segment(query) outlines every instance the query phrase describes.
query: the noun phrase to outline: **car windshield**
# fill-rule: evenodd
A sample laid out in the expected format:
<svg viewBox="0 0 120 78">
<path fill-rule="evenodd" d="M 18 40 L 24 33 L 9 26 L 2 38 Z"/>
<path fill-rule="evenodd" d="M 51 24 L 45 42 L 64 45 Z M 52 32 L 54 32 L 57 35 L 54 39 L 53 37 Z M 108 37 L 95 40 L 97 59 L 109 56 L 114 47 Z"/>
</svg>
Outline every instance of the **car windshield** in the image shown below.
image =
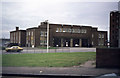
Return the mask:
<svg viewBox="0 0 120 78">
<path fill-rule="evenodd" d="M 19 48 L 17 46 L 13 46 L 12 48 Z"/>
</svg>

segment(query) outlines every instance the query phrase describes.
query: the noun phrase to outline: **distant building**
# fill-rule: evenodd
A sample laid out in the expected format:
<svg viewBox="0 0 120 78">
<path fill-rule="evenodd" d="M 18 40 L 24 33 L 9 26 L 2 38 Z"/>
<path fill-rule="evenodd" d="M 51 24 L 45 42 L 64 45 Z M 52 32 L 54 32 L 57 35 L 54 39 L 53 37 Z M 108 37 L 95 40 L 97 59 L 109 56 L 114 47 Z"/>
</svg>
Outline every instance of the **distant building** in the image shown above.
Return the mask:
<svg viewBox="0 0 120 78">
<path fill-rule="evenodd" d="M 113 47 L 119 47 L 119 43 L 120 39 L 119 36 L 120 22 L 120 11 L 111 11 L 110 14 L 110 46 Z"/>
<path fill-rule="evenodd" d="M 8 43 L 9 44 L 10 43 L 10 39 L 6 39 L 2 38 L 1 40 L 0 38 L 0 47 L 6 47 Z"/>
<path fill-rule="evenodd" d="M 53 24 L 49 23 L 49 46 L 56 47 L 90 47 L 103 46 L 107 46 L 107 42 L 106 44 L 107 38 L 107 31 L 98 31 L 97 28 L 89 26 L 72 25 L 60 24 Z M 23 33 L 26 33 L 26 37 L 22 36 L 20 37 L 24 37 L 25 40 L 23 40 L 27 42 L 25 43 L 21 43 L 21 45 L 23 44 L 29 47 L 36 46 L 34 47 L 41 46 L 47 46 L 47 22 L 41 22 L 41 24 L 37 27 L 29 28 L 25 30 L 27 31 Z M 16 41 L 16 37 L 15 35 L 15 40 L 11 39 L 12 42 L 18 42 Z M 12 36 L 11 37 L 12 39 Z M 18 41 L 19 43 L 19 40 Z"/>
<path fill-rule="evenodd" d="M 118 11 L 120 11 L 120 0 L 118 3 Z"/>
<path fill-rule="evenodd" d="M 26 30 L 19 30 L 19 26 L 18 28 L 17 26 L 15 31 L 11 31 L 10 34 L 10 43 L 18 43 L 20 47 L 21 46 L 24 46 L 22 47 L 26 46 Z"/>
<path fill-rule="evenodd" d="M 108 40 L 107 35 L 107 31 L 98 31 L 98 46 L 107 46 L 108 45 L 108 41 L 107 38 Z"/>
</svg>

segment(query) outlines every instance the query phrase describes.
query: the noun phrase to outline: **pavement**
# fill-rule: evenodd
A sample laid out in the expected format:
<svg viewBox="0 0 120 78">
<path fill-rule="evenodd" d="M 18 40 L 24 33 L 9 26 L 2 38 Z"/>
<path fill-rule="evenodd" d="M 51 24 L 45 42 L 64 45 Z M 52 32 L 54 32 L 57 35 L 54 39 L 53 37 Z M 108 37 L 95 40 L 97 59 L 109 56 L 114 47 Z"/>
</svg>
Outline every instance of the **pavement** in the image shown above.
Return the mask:
<svg viewBox="0 0 120 78">
<path fill-rule="evenodd" d="M 2 70 L 2 74 L 19 74 L 23 75 L 21 74 L 28 75 L 57 75 L 61 76 L 59 75 L 64 76 L 97 76 L 105 74 L 108 74 L 115 73 L 120 75 L 120 69 L 114 69 L 102 68 L 88 67 L 3 67 Z"/>
</svg>

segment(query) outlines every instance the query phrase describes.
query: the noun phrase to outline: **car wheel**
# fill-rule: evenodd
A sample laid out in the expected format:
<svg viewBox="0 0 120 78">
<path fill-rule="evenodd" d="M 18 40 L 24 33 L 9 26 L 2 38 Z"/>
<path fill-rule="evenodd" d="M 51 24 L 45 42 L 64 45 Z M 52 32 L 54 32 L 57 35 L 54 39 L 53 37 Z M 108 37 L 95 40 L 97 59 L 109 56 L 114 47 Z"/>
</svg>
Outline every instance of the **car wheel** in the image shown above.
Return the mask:
<svg viewBox="0 0 120 78">
<path fill-rule="evenodd" d="M 8 52 L 10 52 L 10 50 L 5 51 Z"/>
</svg>

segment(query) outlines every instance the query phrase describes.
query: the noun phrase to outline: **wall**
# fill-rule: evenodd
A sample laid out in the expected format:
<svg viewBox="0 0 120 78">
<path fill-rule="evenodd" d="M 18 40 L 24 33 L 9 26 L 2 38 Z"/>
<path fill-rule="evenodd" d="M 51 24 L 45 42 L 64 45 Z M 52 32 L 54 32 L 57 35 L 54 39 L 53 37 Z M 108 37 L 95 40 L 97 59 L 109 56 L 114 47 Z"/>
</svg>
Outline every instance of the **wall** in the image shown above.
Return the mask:
<svg viewBox="0 0 120 78">
<path fill-rule="evenodd" d="M 101 68 L 120 68 L 120 48 L 97 48 L 96 51 L 96 67 Z"/>
</svg>

